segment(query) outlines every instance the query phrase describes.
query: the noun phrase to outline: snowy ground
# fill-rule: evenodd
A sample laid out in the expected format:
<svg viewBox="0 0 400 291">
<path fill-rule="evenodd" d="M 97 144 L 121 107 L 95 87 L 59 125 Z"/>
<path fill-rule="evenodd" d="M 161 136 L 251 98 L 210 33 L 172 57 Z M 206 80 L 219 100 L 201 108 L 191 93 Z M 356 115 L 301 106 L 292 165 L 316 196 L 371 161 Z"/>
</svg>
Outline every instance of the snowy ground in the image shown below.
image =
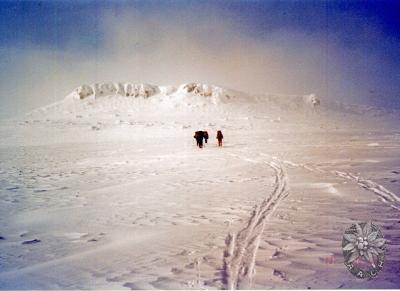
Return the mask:
<svg viewBox="0 0 400 291">
<path fill-rule="evenodd" d="M 400 288 L 400 257 L 400 129 L 383 118 L 369 119 L 362 115 L 353 115 L 287 111 L 257 104 L 185 105 L 147 100 L 132 101 L 122 96 L 92 101 L 75 101 L 42 109 L 22 119 L 2 122 L 0 126 L 0 289 L 218 289 L 231 287 L 257 289 L 287 288 Z M 341 247 L 343 231 L 353 223 L 372 220 L 381 227 L 388 244 L 385 266 L 377 278 L 367 281 L 356 279 L 344 267 Z M 222 128 L 225 138 L 223 148 L 218 148 L 213 137 L 202 150 L 195 147 L 193 131 L 207 129 L 212 137 Z M 224 253 L 229 247 L 227 236 L 241 230 L 244 235 L 236 240 L 234 247 L 243 247 L 243 254 L 224 266 Z M 275 207 L 267 210 L 262 222 L 263 227 L 247 228 L 268 197 L 275 199 Z M 252 270 L 250 278 L 235 272 L 241 265 Z M 251 243 L 256 238 L 260 245 Z"/>
</svg>

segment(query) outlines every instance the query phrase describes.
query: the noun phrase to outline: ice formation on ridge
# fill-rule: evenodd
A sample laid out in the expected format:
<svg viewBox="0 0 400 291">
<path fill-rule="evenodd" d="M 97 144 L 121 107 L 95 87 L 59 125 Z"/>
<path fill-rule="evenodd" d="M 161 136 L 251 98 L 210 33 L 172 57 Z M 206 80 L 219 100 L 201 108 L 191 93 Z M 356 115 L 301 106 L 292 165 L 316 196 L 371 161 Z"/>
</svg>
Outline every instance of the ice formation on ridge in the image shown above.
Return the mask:
<svg viewBox="0 0 400 291">
<path fill-rule="evenodd" d="M 318 107 L 321 102 L 319 97 L 315 94 L 302 95 L 298 96 L 264 95 L 259 98 L 255 98 L 243 93 L 213 85 L 192 82 L 183 84 L 177 87 L 171 86 L 160 86 L 148 84 L 140 84 L 107 82 L 105 83 L 96 83 L 92 85 L 83 85 L 77 88 L 66 97 L 69 99 L 81 100 L 90 97 L 96 98 L 106 96 L 113 96 L 149 98 L 156 95 L 170 96 L 179 95 L 184 98 L 189 97 L 202 97 L 212 103 L 216 104 L 242 100 L 249 102 L 253 102 L 257 100 L 259 102 L 266 102 L 280 106 L 289 109 L 294 109 L 299 107 L 314 108 Z"/>
</svg>

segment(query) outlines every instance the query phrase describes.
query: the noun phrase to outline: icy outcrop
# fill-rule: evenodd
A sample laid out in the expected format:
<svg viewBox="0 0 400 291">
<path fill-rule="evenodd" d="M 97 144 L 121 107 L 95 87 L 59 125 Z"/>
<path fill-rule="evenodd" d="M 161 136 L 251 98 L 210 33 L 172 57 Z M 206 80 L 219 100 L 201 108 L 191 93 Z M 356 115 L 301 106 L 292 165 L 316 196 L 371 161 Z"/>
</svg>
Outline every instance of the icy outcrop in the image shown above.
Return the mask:
<svg viewBox="0 0 400 291">
<path fill-rule="evenodd" d="M 208 96 L 206 97 L 212 96 L 213 92 L 213 86 L 204 84 L 192 83 L 188 83 L 180 86 L 179 91 L 185 93 L 190 93 L 201 96 Z"/>
<path fill-rule="evenodd" d="M 96 97 L 94 98 L 105 96 L 116 95 L 130 97 L 139 97 L 148 98 L 159 93 L 160 91 L 159 87 L 157 86 L 146 84 L 117 83 L 110 82 L 106 83 L 96 83 L 92 85 L 83 85 L 75 89 L 72 93 L 67 96 L 67 98 L 78 99 L 84 99 L 91 96 Z"/>
<path fill-rule="evenodd" d="M 94 92 L 95 96 L 102 96 L 112 95 L 116 94 L 117 90 L 117 89 L 114 83 L 108 82 L 110 83 L 105 83 L 99 84 L 97 83 L 93 85 L 94 88 Z"/>
<path fill-rule="evenodd" d="M 310 94 L 308 95 L 304 95 L 303 98 L 303 103 L 312 108 L 314 108 L 321 105 L 320 104 L 321 102 L 319 97 L 315 94 Z"/>
<path fill-rule="evenodd" d="M 79 87 L 72 93 L 74 95 L 75 99 L 83 99 L 94 94 L 94 91 L 92 87 L 88 85 L 83 85 Z"/>
<path fill-rule="evenodd" d="M 178 92 L 188 93 L 199 96 L 208 97 L 221 98 L 226 99 L 230 99 L 235 95 L 233 91 L 227 89 L 212 85 L 197 83 L 186 83 L 188 84 L 183 84 L 179 87 Z"/>
<path fill-rule="evenodd" d="M 252 102 L 253 100 L 251 97 L 241 92 L 236 91 L 220 87 L 213 85 L 197 83 L 186 83 L 178 87 L 177 93 L 185 96 L 197 98 L 197 101 L 209 102 L 216 105 L 216 104 L 225 103 L 236 101 L 239 102 L 243 101 Z"/>
<path fill-rule="evenodd" d="M 124 86 L 124 93 L 120 95 L 130 97 L 128 96 L 137 97 L 142 97 L 146 98 L 150 97 L 159 93 L 160 91 L 159 87 L 157 86 L 146 84 L 137 84 L 125 83 Z"/>
</svg>

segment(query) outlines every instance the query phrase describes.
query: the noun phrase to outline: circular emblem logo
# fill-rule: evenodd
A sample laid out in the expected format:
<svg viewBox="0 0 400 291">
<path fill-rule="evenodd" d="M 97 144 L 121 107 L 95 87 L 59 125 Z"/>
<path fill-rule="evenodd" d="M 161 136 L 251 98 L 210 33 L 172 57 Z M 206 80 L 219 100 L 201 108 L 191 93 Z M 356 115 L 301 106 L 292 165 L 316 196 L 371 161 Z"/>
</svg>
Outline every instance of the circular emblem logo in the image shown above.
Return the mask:
<svg viewBox="0 0 400 291">
<path fill-rule="evenodd" d="M 385 258 L 386 242 L 381 231 L 378 226 L 370 222 L 358 223 L 354 224 L 346 230 L 343 236 L 342 246 L 345 265 L 350 272 L 357 277 L 362 279 L 366 278 L 368 279 L 373 278 L 382 270 Z"/>
</svg>

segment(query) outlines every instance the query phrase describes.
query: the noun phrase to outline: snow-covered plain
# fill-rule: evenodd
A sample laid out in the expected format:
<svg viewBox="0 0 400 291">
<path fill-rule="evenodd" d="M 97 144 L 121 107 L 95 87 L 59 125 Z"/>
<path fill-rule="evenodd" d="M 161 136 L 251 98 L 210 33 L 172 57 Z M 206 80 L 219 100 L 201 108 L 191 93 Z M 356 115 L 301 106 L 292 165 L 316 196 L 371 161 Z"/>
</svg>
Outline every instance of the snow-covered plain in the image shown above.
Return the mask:
<svg viewBox="0 0 400 291">
<path fill-rule="evenodd" d="M 249 289 L 296 288 L 400 288 L 400 133 L 399 112 L 325 103 L 314 95 L 298 96 L 254 96 L 213 86 L 198 84 L 186 84 L 179 87 L 123 84 L 111 84 L 80 87 L 61 101 L 39 109 L 21 118 L 2 121 L 0 128 L 0 289 L 199 289 L 245 288 Z M 371 220 L 381 227 L 388 242 L 384 270 L 374 279 L 368 281 L 357 279 L 344 267 L 341 247 L 343 231 L 353 223 Z M 193 136 L 195 130 L 208 130 L 211 138 L 202 150 L 197 148 Z M 215 136 L 218 129 L 223 131 L 225 139 L 222 149 L 216 146 Z"/>
</svg>

